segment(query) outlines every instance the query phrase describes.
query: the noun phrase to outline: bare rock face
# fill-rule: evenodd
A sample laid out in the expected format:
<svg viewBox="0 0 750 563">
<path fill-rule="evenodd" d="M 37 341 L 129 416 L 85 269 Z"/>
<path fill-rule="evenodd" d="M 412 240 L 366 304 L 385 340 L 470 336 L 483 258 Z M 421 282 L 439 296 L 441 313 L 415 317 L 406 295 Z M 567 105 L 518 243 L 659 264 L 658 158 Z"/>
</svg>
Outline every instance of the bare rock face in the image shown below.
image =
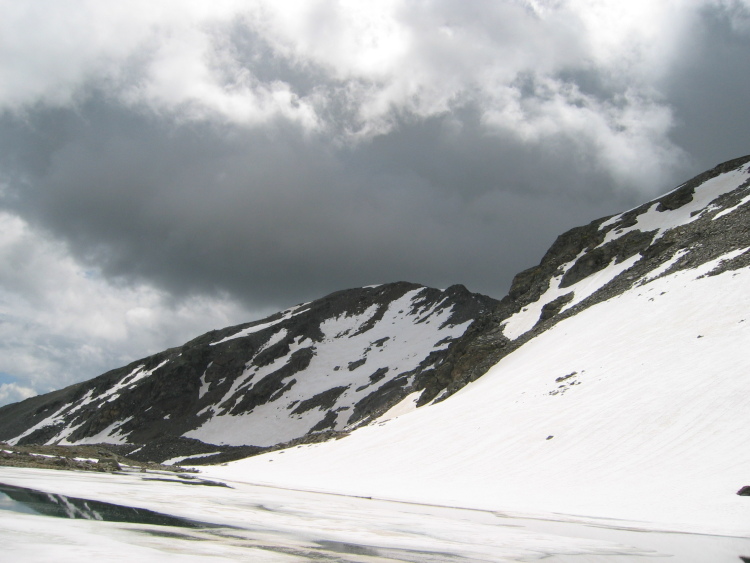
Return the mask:
<svg viewBox="0 0 750 563">
<path fill-rule="evenodd" d="M 339 438 L 352 429 L 376 420 L 396 404 L 417 407 L 443 400 L 483 374 L 506 355 L 565 318 L 673 272 L 715 262 L 707 275 L 750 266 L 750 155 L 720 165 L 696 177 L 663 196 L 634 209 L 569 230 L 556 239 L 539 264 L 516 275 L 507 296 L 498 301 L 455 285 L 442 291 L 404 282 L 340 291 L 313 302 L 301 304 L 259 321 L 210 332 L 189 342 L 71 387 L 0 408 L 0 440 L 15 444 L 116 444 L 134 459 L 161 461 L 180 458 L 190 463 L 215 463 L 293 444 Z"/>
<path fill-rule="evenodd" d="M 482 375 L 503 357 L 560 321 L 596 304 L 643 285 L 656 278 L 682 269 L 693 268 L 729 255 L 709 275 L 750 266 L 750 170 L 750 155 L 724 163 L 694 178 L 661 197 L 618 215 L 603 218 L 565 232 L 556 239 L 539 264 L 516 275 L 509 291 L 492 314 L 474 324 L 452 357 L 437 369 L 441 400 Z M 421 404 L 431 401 L 438 395 L 429 386 L 420 399 Z"/>
<path fill-rule="evenodd" d="M 16 444 L 112 443 L 129 445 L 135 459 L 161 460 L 192 455 L 212 461 L 231 455 L 244 456 L 292 442 L 318 440 L 338 436 L 361 424 L 366 424 L 409 395 L 428 387 L 434 395 L 441 390 L 435 371 L 450 358 L 471 327 L 493 311 L 498 302 L 455 285 L 443 291 L 404 282 L 337 292 L 314 302 L 298 305 L 262 320 L 207 333 L 178 348 L 171 349 L 110 372 L 92 380 L 0 409 L 0 439 Z"/>
</svg>

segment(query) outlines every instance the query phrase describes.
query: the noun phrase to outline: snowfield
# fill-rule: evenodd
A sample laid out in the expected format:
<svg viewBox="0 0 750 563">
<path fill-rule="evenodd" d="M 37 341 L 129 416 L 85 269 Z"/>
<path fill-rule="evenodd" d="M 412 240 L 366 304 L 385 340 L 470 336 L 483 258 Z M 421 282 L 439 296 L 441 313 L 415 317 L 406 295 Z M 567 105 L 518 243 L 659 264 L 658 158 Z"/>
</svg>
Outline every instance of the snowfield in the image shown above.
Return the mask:
<svg viewBox="0 0 750 563">
<path fill-rule="evenodd" d="M 374 425 L 363 427 L 342 440 L 291 448 L 219 466 L 200 467 L 201 477 L 228 483 L 232 488 L 188 486 L 171 476 L 134 473 L 117 475 L 0 467 L 0 483 L 154 510 L 215 525 L 220 528 L 189 529 L 85 520 L 66 520 L 9 511 L 14 503 L 0 495 L 0 542 L 7 561 L 76 561 L 93 556 L 109 561 L 198 561 L 419 563 L 511 561 L 590 562 L 735 562 L 750 555 L 750 499 L 735 493 L 750 482 L 750 360 L 745 352 L 750 338 L 750 268 L 713 273 L 720 260 L 666 275 L 667 267 L 645 275 L 635 288 L 558 323 L 500 361 L 490 372 L 445 401 L 415 410 L 411 395 Z M 742 249 L 724 255 L 723 261 L 747 251 Z"/>
<path fill-rule="evenodd" d="M 293 448 L 202 470 L 212 477 L 278 486 L 460 507 L 545 514 L 554 513 L 629 520 L 673 530 L 746 536 L 750 530 L 750 498 L 735 495 L 742 486 L 750 484 L 750 357 L 746 354 L 750 336 L 750 271 L 746 268 L 706 277 L 719 261 L 658 278 L 557 324 L 499 362 L 490 372 L 446 401 L 361 430 L 342 440 Z"/>
</svg>

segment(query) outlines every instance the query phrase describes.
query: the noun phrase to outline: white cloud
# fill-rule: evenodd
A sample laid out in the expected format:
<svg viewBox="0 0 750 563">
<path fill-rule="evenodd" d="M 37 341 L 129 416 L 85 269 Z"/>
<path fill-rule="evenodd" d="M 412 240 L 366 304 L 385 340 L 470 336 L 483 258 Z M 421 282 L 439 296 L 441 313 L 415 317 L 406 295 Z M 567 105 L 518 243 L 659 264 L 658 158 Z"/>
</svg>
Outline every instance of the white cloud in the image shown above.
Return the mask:
<svg viewBox="0 0 750 563">
<path fill-rule="evenodd" d="M 3 384 L 0 394 L 0 403 L 25 397 L 34 392 L 44 392 L 86 379 L 144 356 L 182 343 L 206 331 L 257 318 L 260 312 L 253 314 L 228 298 L 216 297 L 195 297 L 176 302 L 163 293 L 147 285 L 115 285 L 104 280 L 96 270 L 88 270 L 67 254 L 65 247 L 36 232 L 25 221 L 6 213 L 0 214 L 0 371 L 10 375 L 19 382 Z"/>
<path fill-rule="evenodd" d="M 0 386 L 0 405 L 2 405 L 23 400 L 37 395 L 36 391 L 30 388 L 19 385 L 15 383 L 2 383 Z"/>
<path fill-rule="evenodd" d="M 682 157 L 668 137 L 675 123 L 659 88 L 701 6 L 729 4 L 728 0 L 683 0 L 618 2 L 613 0 L 511 0 L 489 3 L 438 1 L 416 4 L 399 0 L 375 2 L 311 0 L 291 3 L 265 1 L 157 2 L 106 3 L 91 1 L 20 3 L 0 0 L 3 16 L 0 31 L 0 108 L 21 109 L 38 103 L 71 104 L 95 84 L 134 108 L 143 108 L 181 120 L 215 118 L 256 127 L 281 119 L 296 123 L 304 130 L 339 135 L 351 141 L 385 133 L 395 126 L 397 114 L 421 117 L 443 114 L 468 103 L 479 107 L 488 130 L 534 142 L 562 135 L 587 147 L 599 165 L 626 185 L 636 185 L 647 175 L 613 157 L 613 151 L 625 150 L 624 162 L 661 159 L 663 170 Z M 246 51 L 231 38 L 237 28 L 255 36 L 270 53 L 266 58 L 290 70 L 269 75 L 258 53 Z M 582 93 L 574 81 L 560 76 L 583 71 L 596 76 L 607 94 Z M 293 76 L 312 72 L 318 78 L 312 88 L 299 88 Z M 533 76 L 538 88 L 528 91 L 522 84 L 526 76 Z"/>
<path fill-rule="evenodd" d="M 678 53 L 678 49 L 700 7 L 706 4 L 706 0 L 663 0 L 656 2 L 649 0 L 631 0 L 627 2 L 618 2 L 614 0 L 568 0 L 562 9 L 571 13 L 581 25 L 584 40 L 588 46 L 587 53 L 601 67 L 619 71 L 623 80 L 658 78 L 658 74 L 665 71 Z"/>
</svg>

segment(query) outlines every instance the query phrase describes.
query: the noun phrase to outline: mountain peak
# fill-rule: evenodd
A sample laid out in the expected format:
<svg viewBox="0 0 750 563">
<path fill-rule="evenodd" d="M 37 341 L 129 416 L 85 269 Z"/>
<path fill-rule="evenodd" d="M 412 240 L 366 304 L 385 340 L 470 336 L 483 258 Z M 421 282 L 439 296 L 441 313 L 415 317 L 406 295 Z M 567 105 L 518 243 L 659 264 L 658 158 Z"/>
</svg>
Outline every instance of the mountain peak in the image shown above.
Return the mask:
<svg viewBox="0 0 750 563">
<path fill-rule="evenodd" d="M 234 447 L 255 447 L 253 451 L 301 440 L 314 440 L 346 432 L 375 418 L 406 398 L 412 406 L 427 387 L 433 396 L 439 391 L 435 371 L 451 359 L 452 353 L 471 325 L 494 310 L 498 302 L 457 285 L 441 291 L 405 281 L 338 291 L 312 302 L 300 304 L 258 321 L 210 332 L 186 343 L 51 395 L 37 397 L 0 409 L 0 439 L 15 443 L 78 444 L 95 443 L 126 444 L 144 449 L 143 454 L 164 459 L 170 453 L 205 453 L 207 443 L 222 451 Z"/>
<path fill-rule="evenodd" d="M 656 199 L 619 214 L 599 219 L 559 235 L 539 264 L 516 275 L 508 295 L 500 301 L 470 292 L 460 284 L 441 290 L 403 281 L 337 291 L 320 299 L 291 307 L 267 318 L 207 333 L 186 343 L 71 387 L 0 408 L 0 440 L 16 443 L 74 444 L 106 443 L 121 447 L 137 458 L 156 461 L 193 455 L 192 462 L 212 462 L 296 444 L 340 437 L 358 427 L 443 400 L 480 377 L 501 360 L 562 321 L 681 270 L 705 269 L 704 277 L 750 265 L 750 155 L 721 164 Z"/>
</svg>

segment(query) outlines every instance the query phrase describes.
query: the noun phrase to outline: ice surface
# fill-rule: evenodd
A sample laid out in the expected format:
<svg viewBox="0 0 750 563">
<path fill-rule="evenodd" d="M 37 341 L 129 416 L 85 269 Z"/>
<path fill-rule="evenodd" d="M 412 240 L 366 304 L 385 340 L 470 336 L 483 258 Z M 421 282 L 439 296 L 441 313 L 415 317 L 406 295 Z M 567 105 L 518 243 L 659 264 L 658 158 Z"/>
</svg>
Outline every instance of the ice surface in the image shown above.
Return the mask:
<svg viewBox="0 0 750 563">
<path fill-rule="evenodd" d="M 51 561 L 76 562 L 94 557 L 106 561 L 236 561 L 275 562 L 344 561 L 354 563 L 417 563 L 529 561 L 621 563 L 625 562 L 654 563 L 670 560 L 691 563 L 733 563 L 750 550 L 749 539 L 659 532 L 645 524 L 548 514 L 531 518 L 522 515 L 393 502 L 231 483 L 234 488 L 187 486 L 174 482 L 154 481 L 150 474 L 105 474 L 8 468 L 0 469 L 0 483 L 93 500 L 133 506 L 211 524 L 218 527 L 194 529 L 89 520 L 68 520 L 4 510 L 0 499 L 0 541 L 4 560 L 31 562 Z"/>
<path fill-rule="evenodd" d="M 29 513 L 9 512 L 0 499 L 0 538 L 3 560 L 30 563 L 52 561 L 66 563 L 95 558 L 105 561 L 176 561 L 199 562 L 227 561 L 286 562 L 332 561 L 358 563 L 417 563 L 529 561 L 622 563 L 627 562 L 659 563 L 669 560 L 691 563 L 735 563 L 739 555 L 750 552 L 750 539 L 656 532 L 644 524 L 557 515 L 537 515 L 533 518 L 501 512 L 466 510 L 438 506 L 401 503 L 231 483 L 233 488 L 186 486 L 174 481 L 153 481 L 154 475 L 93 473 L 9 468 L 1 467 L 0 482 L 19 487 L 28 487 L 52 493 L 136 507 L 211 524 L 218 527 L 191 529 L 142 524 L 52 518 Z"/>
</svg>

